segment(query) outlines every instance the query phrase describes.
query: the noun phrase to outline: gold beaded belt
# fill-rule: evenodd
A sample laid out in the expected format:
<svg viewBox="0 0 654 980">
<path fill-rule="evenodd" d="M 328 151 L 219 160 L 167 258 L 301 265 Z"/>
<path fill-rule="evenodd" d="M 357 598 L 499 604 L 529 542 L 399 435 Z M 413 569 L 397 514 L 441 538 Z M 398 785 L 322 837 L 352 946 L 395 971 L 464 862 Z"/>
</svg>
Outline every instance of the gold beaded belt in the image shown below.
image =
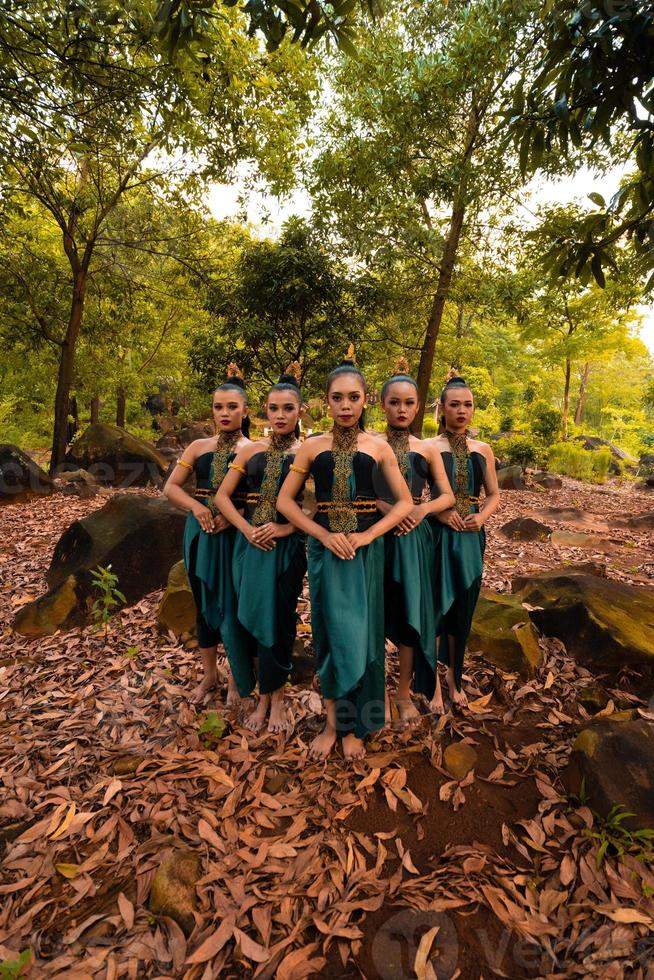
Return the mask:
<svg viewBox="0 0 654 980">
<path fill-rule="evenodd" d="M 352 501 L 331 501 L 319 502 L 317 505 L 317 512 L 321 513 L 325 513 L 336 507 L 350 509 L 358 513 L 373 513 L 377 511 L 377 506 L 376 501 L 370 500 L 354 500 Z"/>
<path fill-rule="evenodd" d="M 423 500 L 422 496 L 413 496 L 413 503 L 416 505 L 420 504 L 424 501 Z"/>
<path fill-rule="evenodd" d="M 257 505 L 261 502 L 262 496 L 260 493 L 248 493 L 245 498 L 245 502 L 249 505 L 254 504 L 252 505 Z"/>
</svg>

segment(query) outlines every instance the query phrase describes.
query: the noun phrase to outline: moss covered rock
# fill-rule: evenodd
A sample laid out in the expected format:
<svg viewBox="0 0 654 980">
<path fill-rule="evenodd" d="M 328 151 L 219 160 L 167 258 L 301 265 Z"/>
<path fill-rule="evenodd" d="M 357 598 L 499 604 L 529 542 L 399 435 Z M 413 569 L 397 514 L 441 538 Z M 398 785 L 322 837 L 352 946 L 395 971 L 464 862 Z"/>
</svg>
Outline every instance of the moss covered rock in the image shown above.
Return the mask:
<svg viewBox="0 0 654 980">
<path fill-rule="evenodd" d="M 8 504 L 26 501 L 39 496 L 44 496 L 52 494 L 56 488 L 54 483 L 50 476 L 35 463 L 29 456 L 16 446 L 11 444 L 0 444 L 0 504 Z"/>
<path fill-rule="evenodd" d="M 175 850 L 164 858 L 153 879 L 148 907 L 152 913 L 173 918 L 180 926 L 187 936 L 191 933 L 195 924 L 194 912 L 197 906 L 196 884 L 200 877 L 200 860 L 198 854 L 192 851 Z"/>
<path fill-rule="evenodd" d="M 593 721 L 581 730 L 574 742 L 568 766 L 564 774 L 564 782 L 569 792 L 578 796 L 583 793 L 591 807 L 605 817 L 615 805 L 621 805 L 634 816 L 623 821 L 626 827 L 654 828 L 654 723 L 643 718 L 633 717 L 633 712 L 623 712 Z"/>
<path fill-rule="evenodd" d="M 485 658 L 506 672 L 517 671 L 524 677 L 532 676 L 535 669 L 542 661 L 542 653 L 529 615 L 516 596 L 496 593 L 483 588 L 478 602 L 468 643 L 469 649 L 482 652 Z"/>
<path fill-rule="evenodd" d="M 180 559 L 185 515 L 163 498 L 154 498 L 132 494 L 113 496 L 103 508 L 72 524 L 57 542 L 46 578 L 50 591 L 21 609 L 14 620 L 14 629 L 21 633 L 51 634 L 60 628 L 70 628 L 88 621 L 94 596 L 92 569 L 110 566 L 118 578 L 118 586 L 129 606 L 149 593 L 165 586 L 170 568 Z"/>
<path fill-rule="evenodd" d="M 559 638 L 571 654 L 586 666 L 601 670 L 614 670 L 626 665 L 645 669 L 648 674 L 654 671 L 654 592 L 616 581 L 560 568 L 531 576 L 522 576 L 514 581 L 513 587 L 520 600 L 532 606 L 529 615 L 537 627 L 547 635 Z"/>
<path fill-rule="evenodd" d="M 121 428 L 103 423 L 96 423 L 89 426 L 70 448 L 66 456 L 66 462 L 89 472 L 98 483 L 126 488 L 131 486 L 162 485 L 168 466 L 168 461 L 153 445 L 138 438 Z"/>
<path fill-rule="evenodd" d="M 73 619 L 84 602 L 84 597 L 77 587 L 77 581 L 75 575 L 69 575 L 58 588 L 47 593 L 38 599 L 23 606 L 18 612 L 13 623 L 13 629 L 22 635 L 35 635 L 40 636 L 54 634 L 65 623 Z"/>
<path fill-rule="evenodd" d="M 157 611 L 157 620 L 161 626 L 179 636 L 192 631 L 195 625 L 196 615 L 196 608 L 194 598 L 190 586 L 184 562 L 180 560 L 170 568 L 167 585 Z"/>
<path fill-rule="evenodd" d="M 500 528 L 500 532 L 505 536 L 513 540 L 526 541 L 545 541 L 549 538 L 552 529 L 548 526 L 538 521 L 528 517 L 518 517 L 506 523 Z"/>
</svg>

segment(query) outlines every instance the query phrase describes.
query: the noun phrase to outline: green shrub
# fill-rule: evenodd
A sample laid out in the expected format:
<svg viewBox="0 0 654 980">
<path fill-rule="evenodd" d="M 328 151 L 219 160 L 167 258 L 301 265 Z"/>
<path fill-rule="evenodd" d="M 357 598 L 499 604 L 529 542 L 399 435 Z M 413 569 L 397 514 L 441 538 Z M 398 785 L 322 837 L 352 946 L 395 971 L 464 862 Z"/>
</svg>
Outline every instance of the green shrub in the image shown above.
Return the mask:
<svg viewBox="0 0 654 980">
<path fill-rule="evenodd" d="M 533 440 L 528 437 L 517 437 L 507 440 L 499 440 L 504 444 L 502 448 L 504 452 L 502 458 L 510 465 L 532 466 L 536 465 L 541 454 L 540 448 Z"/>
<path fill-rule="evenodd" d="M 548 403 L 543 400 L 538 400 L 532 404 L 530 411 L 530 423 L 533 433 L 547 444 L 551 444 L 553 440 L 557 438 L 561 428 L 561 412 L 551 407 Z"/>
<path fill-rule="evenodd" d="M 592 480 L 593 470 L 593 454 L 569 442 L 560 442 L 555 444 L 550 448 L 548 456 L 548 468 L 554 472 L 578 479 Z"/>
<path fill-rule="evenodd" d="M 593 478 L 595 482 L 604 483 L 608 474 L 610 465 L 613 459 L 610 449 L 607 447 L 601 447 L 600 449 L 591 453 L 593 468 Z"/>
</svg>

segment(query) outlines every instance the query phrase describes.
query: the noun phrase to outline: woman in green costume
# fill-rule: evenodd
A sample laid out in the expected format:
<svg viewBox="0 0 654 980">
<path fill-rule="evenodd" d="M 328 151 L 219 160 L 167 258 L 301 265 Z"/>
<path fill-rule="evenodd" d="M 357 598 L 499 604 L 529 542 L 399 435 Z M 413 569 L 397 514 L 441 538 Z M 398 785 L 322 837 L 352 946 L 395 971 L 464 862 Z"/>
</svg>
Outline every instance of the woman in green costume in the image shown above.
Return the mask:
<svg viewBox="0 0 654 980">
<path fill-rule="evenodd" d="M 236 532 L 215 508 L 214 499 L 216 491 L 227 472 L 228 465 L 238 450 L 249 444 L 248 433 L 247 402 L 243 381 L 236 365 L 230 364 L 228 380 L 214 391 L 212 411 L 217 436 L 193 441 L 184 451 L 164 488 L 164 494 L 175 505 L 188 512 L 183 541 L 183 556 L 197 611 L 197 635 L 205 676 L 190 696 L 193 703 L 200 704 L 217 683 L 217 646 L 221 641 L 226 644 L 226 632 L 235 614 L 235 598 L 232 579 L 232 554 Z M 227 703 L 239 696 L 230 672 Z M 197 485 L 194 491 L 188 492 L 183 488 L 191 473 L 195 472 Z M 241 507 L 245 502 L 245 486 L 239 489 Z"/>
<path fill-rule="evenodd" d="M 292 524 L 309 535 L 308 564 L 314 646 L 327 718 L 324 730 L 311 744 L 310 753 L 313 758 L 326 759 L 340 737 L 346 760 L 365 757 L 365 736 L 384 726 L 384 624 L 383 599 L 384 533 L 399 523 L 413 508 L 411 495 L 390 447 L 378 437 L 368 434 L 363 427 L 366 387 L 363 376 L 352 360 L 347 360 L 330 373 L 327 383 L 328 410 L 334 421 L 332 431 L 306 441 L 297 454 L 281 490 L 276 507 Z M 384 517 L 377 510 L 373 477 L 379 467 L 396 502 Z M 295 500 L 310 472 L 314 478 L 317 506 L 314 520 L 305 515 Z"/>
<path fill-rule="evenodd" d="M 396 456 L 400 470 L 412 493 L 413 509 L 396 528 L 385 534 L 385 630 L 387 638 L 398 647 L 399 675 L 396 703 L 402 727 L 417 725 L 421 715 L 411 697 L 411 689 L 431 700 L 434 694 L 436 678 L 436 619 L 434 605 L 434 540 L 430 521 L 425 519 L 451 508 L 455 502 L 439 451 L 433 443 L 424 441 L 409 433 L 419 407 L 417 384 L 409 374 L 406 359 L 400 358 L 391 377 L 382 385 L 381 402 L 388 423 L 384 437 Z M 377 502 L 379 509 L 386 514 L 390 505 L 383 499 Z M 424 499 L 424 489 L 432 486 L 432 499 Z"/>
<path fill-rule="evenodd" d="M 468 429 L 474 410 L 473 394 L 462 378 L 454 377 L 447 381 L 440 397 L 440 412 L 441 434 L 431 441 L 440 452 L 455 496 L 455 506 L 438 514 L 433 526 L 436 546 L 435 605 L 440 618 L 438 646 L 438 660 L 447 664 L 447 683 L 453 706 L 463 707 L 468 703 L 461 684 L 464 654 L 481 585 L 485 544 L 484 524 L 499 506 L 499 493 L 493 453 L 490 446 L 469 436 Z M 443 714 L 445 710 L 438 675 L 431 708 L 434 713 Z M 483 486 L 486 496 L 480 501 L 480 491 Z"/>
<path fill-rule="evenodd" d="M 272 429 L 271 437 L 246 445 L 233 461 L 216 497 L 217 506 L 225 517 L 239 532 L 234 549 L 233 576 L 237 599 L 237 617 L 240 627 L 229 647 L 230 666 L 241 696 L 249 696 L 255 688 L 258 673 L 259 699 L 257 707 L 245 722 L 247 728 L 257 732 L 268 718 L 268 730 L 274 733 L 288 731 L 290 724 L 284 704 L 284 690 L 292 665 L 292 654 L 297 622 L 296 608 L 306 569 L 305 536 L 276 511 L 276 505 L 279 489 L 300 446 L 298 421 L 302 403 L 298 382 L 293 374 L 287 373 L 269 391 L 266 402 L 266 414 Z M 243 476 L 247 484 L 246 508 L 242 516 L 230 495 L 237 492 Z"/>
</svg>

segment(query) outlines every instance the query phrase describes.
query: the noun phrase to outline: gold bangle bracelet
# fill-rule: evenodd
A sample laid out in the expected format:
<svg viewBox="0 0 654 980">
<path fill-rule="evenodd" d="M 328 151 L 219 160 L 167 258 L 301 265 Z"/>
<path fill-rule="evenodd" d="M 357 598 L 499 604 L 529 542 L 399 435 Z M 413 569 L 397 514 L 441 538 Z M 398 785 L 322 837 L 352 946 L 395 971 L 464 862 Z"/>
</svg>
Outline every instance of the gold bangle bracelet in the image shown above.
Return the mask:
<svg viewBox="0 0 654 980">
<path fill-rule="evenodd" d="M 235 463 L 236 462 L 232 462 L 228 464 L 228 469 L 233 469 L 239 472 L 246 477 L 247 473 L 245 468 L 239 464 Z"/>
<path fill-rule="evenodd" d="M 195 470 L 194 469 L 194 466 L 183 459 L 178 459 L 177 461 L 177 465 L 181 466 L 191 471 Z"/>
<path fill-rule="evenodd" d="M 298 466 L 293 462 L 288 469 L 292 471 L 305 476 L 308 472 L 308 470 Z"/>
</svg>

